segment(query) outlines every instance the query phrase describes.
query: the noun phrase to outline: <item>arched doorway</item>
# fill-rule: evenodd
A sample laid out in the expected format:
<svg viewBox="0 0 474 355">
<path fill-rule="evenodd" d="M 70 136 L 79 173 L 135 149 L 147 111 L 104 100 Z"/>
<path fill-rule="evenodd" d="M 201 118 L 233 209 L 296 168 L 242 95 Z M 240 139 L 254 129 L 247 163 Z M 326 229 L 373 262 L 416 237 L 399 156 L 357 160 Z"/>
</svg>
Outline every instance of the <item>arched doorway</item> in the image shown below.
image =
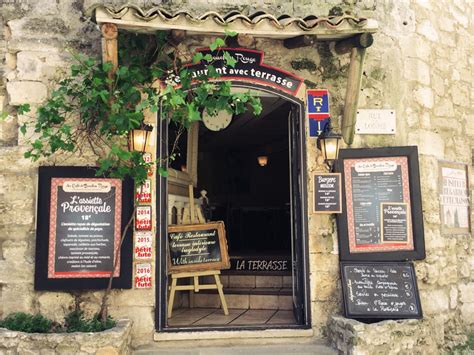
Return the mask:
<svg viewBox="0 0 474 355">
<path fill-rule="evenodd" d="M 287 258 L 287 294 L 290 299 L 290 311 L 293 315 L 293 321 L 283 322 L 265 322 L 255 323 L 242 321 L 238 322 L 229 322 L 223 325 L 202 322 L 170 322 L 167 316 L 168 278 L 167 268 L 168 188 L 168 179 L 157 176 L 157 198 L 156 205 L 158 218 L 157 253 L 155 322 L 157 331 L 199 330 L 257 329 L 280 328 L 306 328 L 310 326 L 307 214 L 306 197 L 305 135 L 304 102 L 293 96 L 274 88 L 249 82 L 232 81 L 233 88 L 257 90 L 263 98 L 264 108 L 276 118 L 263 119 L 250 128 L 255 134 L 263 134 L 273 123 L 281 127 L 277 131 L 280 137 L 283 129 L 286 136 L 285 149 L 280 141 L 267 150 L 269 162 L 274 154 L 275 161 L 286 159 L 286 169 L 281 163 L 279 169 L 282 174 L 287 174 L 287 178 L 275 179 L 270 178 L 278 171 L 268 172 L 258 179 L 267 179 L 269 187 L 261 195 L 249 186 L 250 177 L 238 180 L 231 168 L 214 175 L 214 179 L 228 178 L 229 184 L 223 184 L 220 203 L 225 200 L 226 208 L 214 211 L 219 219 L 226 218 L 230 257 L 235 259 L 228 276 L 231 281 L 233 270 L 236 275 L 242 274 L 242 270 L 252 273 L 252 268 L 258 271 L 268 271 L 269 260 L 280 267 Z M 207 137 L 204 144 L 199 144 L 198 151 L 190 153 L 210 157 L 226 149 L 235 152 L 234 158 L 238 161 L 260 153 L 257 148 L 249 155 L 249 150 L 256 142 L 255 138 L 249 139 L 249 120 L 243 117 L 233 128 L 220 136 L 204 131 L 200 138 Z M 263 209 L 256 206 L 248 206 L 248 199 L 244 202 L 238 201 L 239 191 L 255 197 L 255 205 L 262 205 L 262 199 L 271 204 L 270 200 L 287 206 L 287 210 L 269 209 L 267 203 Z M 168 147 L 168 122 L 160 120 L 158 155 L 166 154 Z M 197 171 L 203 184 L 209 186 L 213 184 L 213 178 L 206 177 L 198 167 Z M 264 238 L 250 245 L 252 237 L 256 235 L 261 236 L 265 227 L 272 230 Z M 271 188 L 273 179 L 283 198 L 267 198 L 276 191 Z M 266 251 L 268 243 L 273 243 L 273 253 L 266 262 L 263 257 Z M 258 232 L 251 235 L 248 231 L 248 226 L 259 224 Z M 277 135 L 273 132 L 266 135 L 268 140 L 274 139 Z M 240 169 L 242 175 L 252 173 L 247 169 Z M 280 257 L 281 263 L 275 263 L 275 257 Z M 278 313 L 278 307 L 271 315 L 269 319 Z M 257 123 L 260 118 L 250 118 Z M 277 228 L 272 223 L 281 222 Z M 258 224 L 262 217 L 267 219 Z M 285 125 L 281 124 L 285 115 Z M 253 163 L 257 168 L 257 159 Z M 207 167 L 216 166 L 207 163 Z M 288 221 L 286 230 L 285 217 Z M 255 255 L 248 255 L 251 250 Z M 286 192 L 282 184 L 286 184 Z"/>
</svg>

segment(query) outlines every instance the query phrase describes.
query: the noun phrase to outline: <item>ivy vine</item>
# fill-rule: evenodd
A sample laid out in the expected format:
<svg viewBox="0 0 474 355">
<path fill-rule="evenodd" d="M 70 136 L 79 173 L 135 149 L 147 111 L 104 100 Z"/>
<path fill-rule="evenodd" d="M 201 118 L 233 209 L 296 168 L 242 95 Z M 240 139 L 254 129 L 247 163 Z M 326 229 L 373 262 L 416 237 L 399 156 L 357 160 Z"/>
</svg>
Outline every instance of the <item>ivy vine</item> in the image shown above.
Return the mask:
<svg viewBox="0 0 474 355">
<path fill-rule="evenodd" d="M 189 59 L 167 40 L 167 32 L 158 32 L 154 35 L 141 35 L 119 32 L 119 68 L 112 74 L 112 63 L 103 63 L 95 58 L 76 54 L 68 76 L 60 81 L 48 100 L 37 109 L 36 118 L 20 126 L 20 133 L 27 134 L 29 125 L 35 129 L 29 148 L 24 155 L 34 161 L 60 152 L 81 153 L 84 145 L 88 145 L 97 157 L 98 175 L 105 175 L 122 179 L 129 175 L 138 184 L 143 183 L 152 164 L 144 161 L 140 152 L 128 151 L 127 136 L 131 130 L 143 127 L 145 109 L 156 113 L 161 105 L 161 119 L 168 119 L 177 123 L 186 130 L 193 122 L 201 120 L 202 113 L 205 109 L 210 115 L 216 115 L 221 109 L 233 114 L 238 114 L 250 109 L 258 116 L 262 109 L 260 100 L 249 92 L 245 93 L 232 92 L 230 82 L 215 80 L 220 76 L 213 64 L 213 57 L 199 52 Z M 208 46 L 213 51 L 221 51 L 226 65 L 234 67 L 236 63 L 230 54 L 222 50 L 226 40 L 218 38 Z M 206 62 L 207 74 L 192 78 L 192 73 L 184 65 L 190 62 Z M 29 104 L 18 106 L 18 114 L 24 114 L 30 110 Z M 167 163 L 174 156 L 170 154 L 166 157 L 157 157 L 157 161 Z M 168 170 L 161 168 L 158 173 L 166 175 Z M 162 85 L 157 88 L 154 84 L 158 79 Z M 227 32 L 226 36 L 235 36 L 236 33 Z"/>
</svg>

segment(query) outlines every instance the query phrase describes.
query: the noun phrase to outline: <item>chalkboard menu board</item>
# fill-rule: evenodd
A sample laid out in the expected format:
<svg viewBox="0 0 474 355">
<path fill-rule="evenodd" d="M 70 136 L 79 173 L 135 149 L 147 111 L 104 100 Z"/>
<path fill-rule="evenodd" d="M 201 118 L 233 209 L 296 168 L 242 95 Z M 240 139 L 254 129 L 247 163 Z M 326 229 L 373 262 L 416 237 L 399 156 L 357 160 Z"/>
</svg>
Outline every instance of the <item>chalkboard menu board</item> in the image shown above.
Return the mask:
<svg viewBox="0 0 474 355">
<path fill-rule="evenodd" d="M 341 213 L 342 209 L 341 188 L 341 173 L 318 173 L 313 176 L 313 213 L 325 213 L 329 214 L 334 213 Z"/>
<path fill-rule="evenodd" d="M 225 234 L 224 222 L 212 222 L 212 223 L 188 225 L 176 225 L 168 227 L 168 243 L 169 265 L 168 270 L 171 272 L 228 269 L 230 265 Z"/>
<path fill-rule="evenodd" d="M 387 148 L 361 149 L 341 149 L 336 169 L 341 172 L 343 180 L 343 194 L 342 203 L 344 208 L 342 214 L 337 216 L 341 260 L 377 260 L 394 261 L 408 259 L 424 259 L 424 238 L 418 162 L 418 156 L 416 147 L 391 147 Z"/>
<path fill-rule="evenodd" d="M 342 282 L 345 314 L 346 318 L 361 319 L 387 319 L 418 318 L 422 318 L 422 312 L 413 264 L 408 262 L 390 263 L 383 262 L 373 263 L 351 262 L 341 262 L 341 278 Z"/>
<path fill-rule="evenodd" d="M 50 217 L 48 278 L 91 277 L 109 277 L 114 264 L 115 246 L 120 243 L 121 229 L 121 180 L 117 179 L 93 178 L 51 178 L 51 194 Z M 115 277 L 119 276 L 118 263 L 114 273 Z"/>
<path fill-rule="evenodd" d="M 72 167 L 40 167 L 39 175 L 35 283 L 35 289 L 61 290 L 66 289 L 90 289 L 105 288 L 112 272 L 114 279 L 113 287 L 127 288 L 131 287 L 131 229 L 120 249 L 120 241 L 123 228 L 132 214 L 133 202 L 133 181 L 96 177 L 94 168 Z M 117 262 L 114 269 L 115 258 Z"/>
</svg>

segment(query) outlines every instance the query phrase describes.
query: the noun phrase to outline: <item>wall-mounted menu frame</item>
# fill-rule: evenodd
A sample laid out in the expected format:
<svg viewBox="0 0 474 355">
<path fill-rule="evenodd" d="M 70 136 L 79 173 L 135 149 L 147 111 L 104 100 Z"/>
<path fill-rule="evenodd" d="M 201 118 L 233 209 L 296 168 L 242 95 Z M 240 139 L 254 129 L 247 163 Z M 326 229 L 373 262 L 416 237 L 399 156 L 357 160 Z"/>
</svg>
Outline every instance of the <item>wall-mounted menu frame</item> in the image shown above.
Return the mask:
<svg viewBox="0 0 474 355">
<path fill-rule="evenodd" d="M 87 167 L 58 167 L 40 167 L 38 172 L 37 219 L 35 273 L 35 290 L 46 290 L 102 289 L 107 287 L 108 280 L 113 267 L 116 249 L 125 226 L 133 211 L 134 186 L 131 179 L 122 180 L 97 177 L 95 168 Z M 121 247 L 117 267 L 114 271 L 113 288 L 132 288 L 132 229 L 131 227 Z"/>
<path fill-rule="evenodd" d="M 222 221 L 201 224 L 173 225 L 168 227 L 168 273 L 210 270 L 220 270 L 230 268 L 230 263 L 224 225 Z"/>
<path fill-rule="evenodd" d="M 340 256 L 340 260 L 377 261 L 393 261 L 423 259 L 425 254 L 423 222 L 417 146 L 408 146 L 404 147 L 390 147 L 366 149 L 341 149 L 335 170 L 342 174 L 343 186 L 342 201 L 344 213 L 337 215 Z"/>
</svg>

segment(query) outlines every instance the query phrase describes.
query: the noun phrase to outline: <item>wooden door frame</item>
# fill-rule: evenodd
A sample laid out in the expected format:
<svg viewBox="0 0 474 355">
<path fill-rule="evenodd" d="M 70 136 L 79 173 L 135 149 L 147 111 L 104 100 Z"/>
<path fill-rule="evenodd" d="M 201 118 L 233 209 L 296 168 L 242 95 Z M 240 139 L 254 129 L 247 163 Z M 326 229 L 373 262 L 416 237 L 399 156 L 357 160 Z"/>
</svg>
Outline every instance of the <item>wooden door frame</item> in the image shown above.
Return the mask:
<svg viewBox="0 0 474 355">
<path fill-rule="evenodd" d="M 311 311 L 309 275 L 309 247 L 308 218 L 306 152 L 306 136 L 305 103 L 298 98 L 273 88 L 249 82 L 232 81 L 232 86 L 271 93 L 297 106 L 299 115 L 295 118 L 299 120 L 299 140 L 298 145 L 300 149 L 297 155 L 302 173 L 299 181 L 301 188 L 300 194 L 301 202 L 300 220 L 294 223 L 301 223 L 301 239 L 302 263 L 304 283 L 303 297 L 304 311 L 304 324 L 296 325 L 266 326 L 221 327 L 191 327 L 171 328 L 166 326 L 167 316 L 167 296 L 168 284 L 166 244 L 168 221 L 167 190 L 168 179 L 156 173 L 156 220 L 155 253 L 156 257 L 155 270 L 155 328 L 157 332 L 199 331 L 234 330 L 294 329 L 307 329 L 311 327 Z M 158 114 L 158 135 L 156 149 L 156 156 L 162 156 L 168 150 L 168 122 L 162 119 L 161 109 Z"/>
</svg>

